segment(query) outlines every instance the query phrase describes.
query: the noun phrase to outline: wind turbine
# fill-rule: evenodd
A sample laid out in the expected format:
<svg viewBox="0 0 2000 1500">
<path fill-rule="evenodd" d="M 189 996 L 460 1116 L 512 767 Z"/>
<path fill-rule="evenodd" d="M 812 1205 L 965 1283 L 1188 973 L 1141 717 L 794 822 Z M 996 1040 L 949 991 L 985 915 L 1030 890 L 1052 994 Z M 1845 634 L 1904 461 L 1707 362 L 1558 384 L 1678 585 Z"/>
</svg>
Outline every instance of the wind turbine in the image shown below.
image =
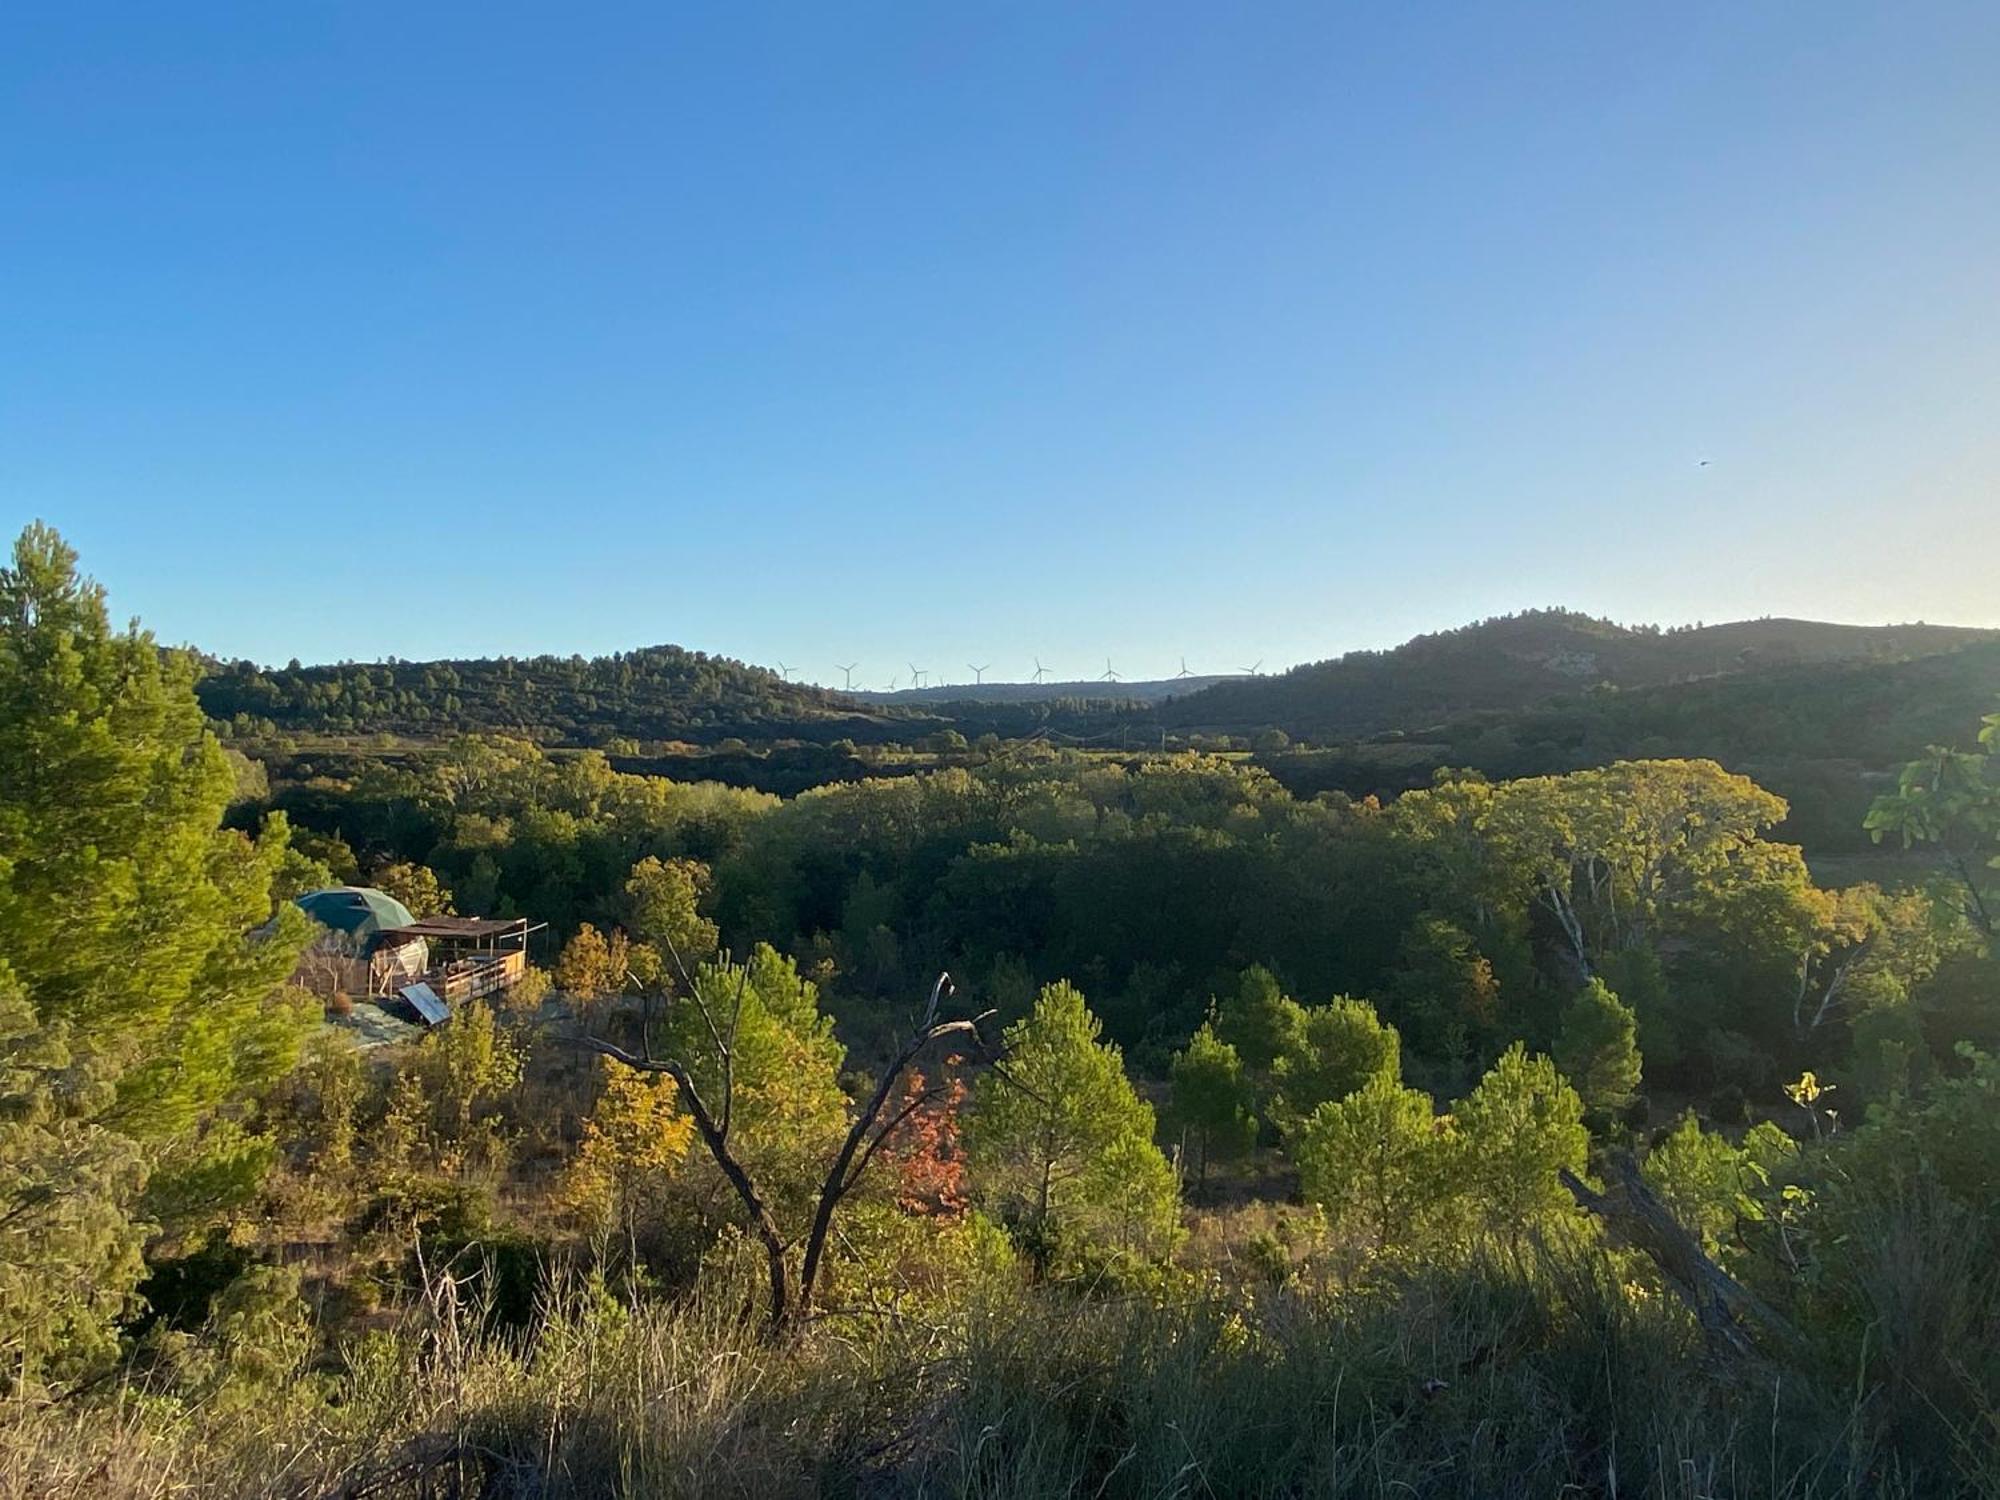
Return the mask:
<svg viewBox="0 0 2000 1500">
<path fill-rule="evenodd" d="M 884 690 L 885 692 L 894 693 L 897 689 L 898 677 L 892 676 Z"/>
<path fill-rule="evenodd" d="M 1187 678 L 1194 675 L 1189 669 L 1186 662 L 1185 656 L 1180 656 L 1180 669 L 1175 675 L 1176 679 Z"/>
<path fill-rule="evenodd" d="M 1111 659 L 1107 657 L 1106 668 L 1098 680 L 1104 682 L 1116 682 L 1120 680 L 1120 674 L 1113 667 Z"/>
<path fill-rule="evenodd" d="M 789 681 L 790 673 L 792 669 L 789 665 L 779 661 L 776 665 L 781 675 L 781 679 Z"/>
<path fill-rule="evenodd" d="M 1246 674 L 1254 677 L 1261 675 L 1262 658 L 1261 658 L 1254 664 L 1242 669 Z"/>
<path fill-rule="evenodd" d="M 991 663 L 980 667 L 968 663 L 968 668 L 975 673 L 975 685 L 983 685 L 983 672 L 990 668 Z"/>
<path fill-rule="evenodd" d="M 848 664 L 835 664 L 837 668 L 843 672 L 845 679 L 845 689 L 851 691 L 853 684 L 853 672 L 858 663 Z"/>
<path fill-rule="evenodd" d="M 1041 664 L 1038 655 L 1035 659 L 1035 668 L 1030 680 L 1035 684 L 1039 685 L 1048 674 L 1049 670 Z"/>
<path fill-rule="evenodd" d="M 913 663 L 908 663 L 909 668 L 914 686 L 920 690 L 924 685 L 923 679 L 927 674 L 923 671 L 915 667 Z"/>
</svg>

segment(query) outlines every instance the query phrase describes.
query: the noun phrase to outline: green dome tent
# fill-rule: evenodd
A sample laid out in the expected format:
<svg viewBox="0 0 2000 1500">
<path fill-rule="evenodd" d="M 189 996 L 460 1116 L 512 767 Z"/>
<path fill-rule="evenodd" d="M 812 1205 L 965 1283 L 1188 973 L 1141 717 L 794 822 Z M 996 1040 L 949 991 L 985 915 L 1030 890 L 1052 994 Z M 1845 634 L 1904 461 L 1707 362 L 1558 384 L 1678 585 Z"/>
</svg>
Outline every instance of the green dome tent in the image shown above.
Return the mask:
<svg viewBox="0 0 2000 1500">
<path fill-rule="evenodd" d="M 312 891 L 296 898 L 296 904 L 319 923 L 356 941 L 364 954 L 375 949 L 379 932 L 409 926 L 416 919 L 405 905 L 380 890 L 354 886 L 343 886 Z"/>
</svg>

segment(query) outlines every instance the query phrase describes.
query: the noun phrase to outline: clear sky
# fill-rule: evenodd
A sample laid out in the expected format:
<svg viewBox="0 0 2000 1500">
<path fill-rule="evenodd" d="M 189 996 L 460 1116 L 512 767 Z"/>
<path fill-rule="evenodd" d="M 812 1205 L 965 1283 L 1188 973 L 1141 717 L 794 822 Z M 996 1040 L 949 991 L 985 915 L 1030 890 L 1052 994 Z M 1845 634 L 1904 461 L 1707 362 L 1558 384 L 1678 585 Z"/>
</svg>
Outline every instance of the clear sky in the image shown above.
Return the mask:
<svg viewBox="0 0 2000 1500">
<path fill-rule="evenodd" d="M 1768 614 L 2000 624 L 2000 4 L 1973 3 L 1147 4 L 209 4 L 20 0 L 0 13 L 0 524 L 56 523 L 113 596 L 167 639 L 267 661 L 612 650 L 664 640 L 863 681 L 992 661 L 994 679 L 1023 675 L 1035 654 L 1065 675 L 1280 665 L 1542 603 L 1661 622 Z"/>
</svg>

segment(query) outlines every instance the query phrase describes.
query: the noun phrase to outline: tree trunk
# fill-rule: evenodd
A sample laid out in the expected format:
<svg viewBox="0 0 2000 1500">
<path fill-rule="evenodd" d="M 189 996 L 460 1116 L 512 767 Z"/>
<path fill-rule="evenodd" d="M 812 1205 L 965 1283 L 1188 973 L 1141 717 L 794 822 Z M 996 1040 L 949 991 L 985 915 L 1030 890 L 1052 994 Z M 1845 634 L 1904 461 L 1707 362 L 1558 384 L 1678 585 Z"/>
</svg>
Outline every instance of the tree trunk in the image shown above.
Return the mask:
<svg viewBox="0 0 2000 1500">
<path fill-rule="evenodd" d="M 1619 1153 L 1610 1163 L 1614 1192 L 1600 1195 L 1564 1167 L 1560 1179 L 1579 1205 L 1602 1220 L 1608 1229 L 1653 1260 L 1663 1279 L 1694 1315 L 1714 1350 L 1738 1358 L 1759 1358 L 1746 1324 L 1759 1327 L 1794 1347 L 1801 1341 L 1796 1331 L 1757 1296 L 1721 1269 L 1646 1185 L 1630 1155 Z"/>
</svg>

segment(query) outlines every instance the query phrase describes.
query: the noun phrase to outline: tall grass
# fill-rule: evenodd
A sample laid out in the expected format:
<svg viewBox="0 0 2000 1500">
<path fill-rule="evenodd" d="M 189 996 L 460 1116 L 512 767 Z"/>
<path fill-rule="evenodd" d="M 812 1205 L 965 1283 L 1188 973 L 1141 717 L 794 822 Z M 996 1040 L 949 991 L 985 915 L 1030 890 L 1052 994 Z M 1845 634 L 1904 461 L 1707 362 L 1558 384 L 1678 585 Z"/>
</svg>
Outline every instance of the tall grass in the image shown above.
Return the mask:
<svg viewBox="0 0 2000 1500">
<path fill-rule="evenodd" d="M 752 1497 L 1288 1497 L 1832 1497 L 2000 1494 L 1975 1454 L 1901 1451 L 1868 1410 L 1883 1397 L 1848 1369 L 1711 1364 L 1677 1304 L 1623 1283 L 1603 1253 L 1495 1252 L 1349 1294 L 1104 1303 L 1017 1289 L 979 1293 L 947 1315 L 825 1322 L 781 1347 L 720 1301 L 625 1306 L 577 1293 L 521 1331 L 489 1331 L 476 1308 L 437 1297 L 400 1332 L 364 1338 L 332 1370 L 249 1391 L 229 1385 L 191 1403 L 137 1385 L 68 1404 L 10 1411 L 0 1432 L 0 1491 L 47 1497 L 229 1496 Z"/>
</svg>

